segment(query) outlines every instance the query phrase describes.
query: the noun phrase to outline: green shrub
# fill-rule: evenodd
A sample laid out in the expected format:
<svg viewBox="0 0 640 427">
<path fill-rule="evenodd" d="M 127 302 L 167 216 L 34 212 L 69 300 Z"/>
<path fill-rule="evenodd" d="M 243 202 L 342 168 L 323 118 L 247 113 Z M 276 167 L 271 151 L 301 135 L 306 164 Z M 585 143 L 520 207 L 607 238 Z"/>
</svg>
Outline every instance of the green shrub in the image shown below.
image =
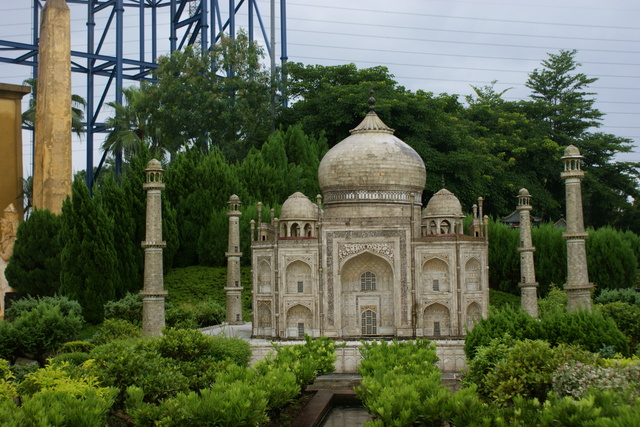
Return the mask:
<svg viewBox="0 0 640 427">
<path fill-rule="evenodd" d="M 89 353 L 96 345 L 92 343 L 87 341 L 72 341 L 64 343 L 60 348 L 59 351 L 61 353 L 77 353 L 75 352 Z"/>
<path fill-rule="evenodd" d="M 610 225 L 596 230 L 589 230 L 589 237 L 586 241 L 586 248 L 589 278 L 596 284 L 596 294 L 603 289 L 634 288 L 637 280 L 637 257 L 630 245 L 630 242 L 623 238 L 623 233 L 614 229 Z"/>
<path fill-rule="evenodd" d="M 195 313 L 195 318 L 199 327 L 203 327 L 215 325 L 222 323 L 225 319 L 226 309 L 211 297 L 200 302 L 193 306 L 193 310 Z"/>
<path fill-rule="evenodd" d="M 474 358 L 468 361 L 467 365 L 467 369 L 463 374 L 461 382 L 464 387 L 476 387 L 477 393 L 484 398 L 489 400 L 491 398 L 493 391 L 488 385 L 486 379 L 487 375 L 491 372 L 497 363 L 505 357 L 509 350 L 516 341 L 507 334 L 502 337 L 492 339 L 488 345 L 478 347 Z"/>
<path fill-rule="evenodd" d="M 634 398 L 640 396 L 640 366 L 636 365 L 623 367 L 605 367 L 577 362 L 571 363 L 564 363 L 559 366 L 554 375 L 553 386 L 553 390 L 556 395 L 560 397 L 569 396 L 575 399 L 586 398 L 588 393 L 591 389 L 604 390 L 609 390 L 620 394 L 624 393 L 631 394 Z"/>
<path fill-rule="evenodd" d="M 634 353 L 639 349 L 640 341 L 640 307 L 636 305 L 631 305 L 624 302 L 612 302 L 599 307 L 600 310 L 604 317 L 613 319 L 619 329 L 627 338 L 630 346 L 630 350 Z"/>
<path fill-rule="evenodd" d="M 632 288 L 625 288 L 623 289 L 602 289 L 599 294 L 599 295 L 594 298 L 594 302 L 601 304 L 606 304 L 614 302 L 623 302 L 632 305 L 640 305 L 640 292 L 638 292 Z"/>
<path fill-rule="evenodd" d="M 567 312 L 567 307 L 568 299 L 566 291 L 559 288 L 552 283 L 547 294 L 544 298 L 538 300 L 539 312 L 539 317 L 543 318 L 553 313 L 562 312 Z"/>
<path fill-rule="evenodd" d="M 125 297 L 119 300 L 107 302 L 104 307 L 105 319 L 116 319 L 125 320 L 135 325 L 140 326 L 142 323 L 143 304 L 141 295 L 138 293 L 127 293 Z"/>
<path fill-rule="evenodd" d="M 468 360 L 472 360 L 475 356 L 477 347 L 489 345 L 492 339 L 501 337 L 505 334 L 509 334 L 513 338 L 518 340 L 523 339 L 537 339 L 544 336 L 543 329 L 540 322 L 523 311 L 519 308 L 514 308 L 506 306 L 501 309 L 492 310 L 488 317 L 475 324 L 473 329 L 466 334 L 464 350 Z"/>
<path fill-rule="evenodd" d="M 427 340 L 420 339 L 415 341 L 395 341 L 391 344 L 384 342 L 364 343 L 360 350 L 363 357 L 358 369 L 362 377 L 362 384 L 355 388 L 356 393 L 370 413 L 383 425 L 404 426 L 411 425 L 417 422 L 428 425 L 439 425 L 450 415 L 447 411 L 450 406 L 451 392 L 441 384 L 441 374 L 435 363 L 438 359 L 435 353 L 435 347 Z"/>
<path fill-rule="evenodd" d="M 72 313 L 81 318 L 82 308 L 80 304 L 76 301 L 68 299 L 66 296 L 48 296 L 39 298 L 28 297 L 20 299 L 12 303 L 11 307 L 6 310 L 6 316 L 11 319 L 15 320 L 23 314 L 31 311 L 39 307 L 58 307 L 64 316 L 70 316 Z"/>
<path fill-rule="evenodd" d="M 63 353 L 58 355 L 51 359 L 50 358 L 50 363 L 54 364 L 67 363 L 74 366 L 79 366 L 83 365 L 86 361 L 90 359 L 89 353 L 84 352 L 69 352 Z"/>
<path fill-rule="evenodd" d="M 158 403 L 161 399 L 174 396 L 179 392 L 188 390 L 188 381 L 171 360 L 162 357 L 147 344 L 143 341 L 124 341 L 120 340 L 97 346 L 90 354 L 92 361 L 85 365 L 88 373 L 97 378 L 102 385 L 117 387 L 120 391 L 122 399 L 127 387 L 134 385 L 143 388 L 145 401 Z"/>
<path fill-rule="evenodd" d="M 142 332 L 140 328 L 124 320 L 114 319 L 109 319 L 104 321 L 99 330 L 92 338 L 91 341 L 94 345 L 102 345 L 117 340 L 134 338 L 138 338 L 142 336 Z"/>
<path fill-rule="evenodd" d="M 514 396 L 521 396 L 527 398 L 535 398 L 544 401 L 553 384 L 554 375 L 559 365 L 568 360 L 588 361 L 593 360 L 591 355 L 583 350 L 565 346 L 551 347 L 549 343 L 541 340 L 522 340 L 515 343 L 484 377 L 483 386 L 486 390 L 490 390 L 492 399 L 500 405 L 512 404 Z"/>
<path fill-rule="evenodd" d="M 7 360 L 14 363 L 19 353 L 20 344 L 17 330 L 13 324 L 5 320 L 0 320 L 0 358 Z"/>
<path fill-rule="evenodd" d="M 22 312 L 13 323 L 19 344 L 18 352 L 31 355 L 43 366 L 47 354 L 56 350 L 66 341 L 74 339 L 81 328 L 83 321 L 73 310 L 67 315 L 63 314 L 59 306 L 51 306 L 44 304 L 39 304 L 33 310 Z"/>
<path fill-rule="evenodd" d="M 27 375 L 40 369 L 39 365 L 34 363 L 24 364 L 26 363 L 18 363 L 10 366 L 10 369 L 15 382 L 18 383 L 22 382 Z"/>
<path fill-rule="evenodd" d="M 516 308 L 521 306 L 521 298 L 517 295 L 492 289 L 489 289 L 489 304 L 492 309 L 497 309 L 501 308 L 506 305 L 510 305 L 511 307 Z"/>
<path fill-rule="evenodd" d="M 175 329 L 166 329 L 164 334 L 153 341 L 153 345 L 162 357 L 188 362 L 193 362 L 204 357 L 209 357 L 215 360 L 228 360 L 240 366 L 247 366 L 251 355 L 250 345 L 245 341 L 237 338 L 215 337 L 208 336 L 203 334 L 197 330 Z"/>
<path fill-rule="evenodd" d="M 333 340 L 323 337 L 312 339 L 305 334 L 305 344 L 281 346 L 273 344 L 276 351 L 275 357 L 268 356 L 256 364 L 255 368 L 260 372 L 264 373 L 268 370 L 274 367 L 284 367 L 295 374 L 298 385 L 303 388 L 314 380 L 318 375 L 322 375 L 330 373 L 335 369 L 335 364 L 336 356 L 335 352 L 336 346 Z"/>
<path fill-rule="evenodd" d="M 269 420 L 266 413 L 268 403 L 266 391 L 246 382 L 239 381 L 229 384 L 215 384 L 213 387 L 196 392 L 180 393 L 176 397 L 164 400 L 159 406 L 142 405 L 138 404 L 136 410 L 132 411 L 132 415 L 137 425 L 153 425 L 157 423 L 166 426 L 186 427 L 217 426 L 241 426 L 260 425 Z"/>
<path fill-rule="evenodd" d="M 188 329 L 198 329 L 198 323 L 195 312 L 187 305 L 174 305 L 170 304 L 165 312 L 166 320 L 166 325 L 171 328 Z"/>
<path fill-rule="evenodd" d="M 544 333 L 539 336 L 554 345 L 561 343 L 578 345 L 593 353 L 597 353 L 605 346 L 611 346 L 614 350 L 626 356 L 629 355 L 629 347 L 626 338 L 618 328 L 612 318 L 606 318 L 598 311 L 577 310 L 569 313 L 558 312 L 549 314 L 540 322 Z"/>
</svg>

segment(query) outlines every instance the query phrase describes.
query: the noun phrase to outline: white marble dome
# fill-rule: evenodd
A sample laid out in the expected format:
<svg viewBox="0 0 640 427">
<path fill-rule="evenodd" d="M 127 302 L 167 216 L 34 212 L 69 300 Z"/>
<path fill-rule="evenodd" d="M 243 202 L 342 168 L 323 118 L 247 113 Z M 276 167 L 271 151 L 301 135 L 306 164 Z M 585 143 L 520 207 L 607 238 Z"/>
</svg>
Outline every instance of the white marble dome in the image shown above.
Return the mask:
<svg viewBox="0 0 640 427">
<path fill-rule="evenodd" d="M 423 161 L 416 151 L 393 134 L 394 130 L 386 126 L 373 111 L 368 113 L 360 125 L 351 131 L 351 135 L 333 147 L 323 158 L 318 169 L 319 183 L 326 202 L 349 200 L 412 200 L 416 194 L 420 195 L 424 189 L 426 178 L 426 170 Z"/>
<path fill-rule="evenodd" d="M 433 196 L 429 201 L 423 213 L 423 218 L 442 217 L 440 218 L 452 217 L 459 218 L 463 217 L 462 208 L 459 200 L 453 193 L 443 188 L 433 195 Z"/>
<path fill-rule="evenodd" d="M 280 219 L 283 220 L 316 220 L 318 215 L 318 207 L 309 200 L 305 195 L 300 192 L 296 192 L 287 199 L 282 205 Z"/>
</svg>

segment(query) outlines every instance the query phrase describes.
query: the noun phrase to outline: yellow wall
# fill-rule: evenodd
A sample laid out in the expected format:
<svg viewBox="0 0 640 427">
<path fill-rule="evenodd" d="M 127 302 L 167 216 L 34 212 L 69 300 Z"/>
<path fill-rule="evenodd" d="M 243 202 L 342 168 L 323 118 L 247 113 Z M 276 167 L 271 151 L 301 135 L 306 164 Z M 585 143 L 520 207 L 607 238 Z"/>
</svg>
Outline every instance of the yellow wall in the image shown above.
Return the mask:
<svg viewBox="0 0 640 427">
<path fill-rule="evenodd" d="M 12 202 L 19 212 L 19 219 L 23 218 L 22 179 L 22 141 L 21 118 L 21 98 L 31 91 L 28 87 L 0 83 L 0 213 Z"/>
</svg>

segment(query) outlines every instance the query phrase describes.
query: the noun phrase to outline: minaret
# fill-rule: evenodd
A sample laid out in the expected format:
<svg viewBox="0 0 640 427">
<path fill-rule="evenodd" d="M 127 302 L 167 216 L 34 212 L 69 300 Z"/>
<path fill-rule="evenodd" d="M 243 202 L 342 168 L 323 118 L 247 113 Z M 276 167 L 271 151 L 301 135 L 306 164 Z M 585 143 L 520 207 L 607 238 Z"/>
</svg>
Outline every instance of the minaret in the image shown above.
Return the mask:
<svg viewBox="0 0 640 427">
<path fill-rule="evenodd" d="M 568 298 L 568 310 L 573 311 L 580 308 L 591 310 L 591 292 L 593 285 L 589 283 L 587 265 L 585 240 L 588 236 L 584 229 L 581 187 L 581 179 L 585 176 L 581 168 L 581 161 L 582 157 L 577 147 L 570 145 L 564 150 L 564 170 L 561 174 L 561 178 L 565 180 L 566 200 L 566 218 L 567 228 L 563 236 L 567 243 L 567 280 L 564 288 L 567 292 Z"/>
<path fill-rule="evenodd" d="M 531 197 L 527 189 L 523 188 L 519 191 L 518 198 L 518 204 L 516 210 L 519 211 L 520 221 L 520 246 L 518 250 L 520 255 L 521 283 L 518 284 L 521 289 L 521 303 L 523 310 L 533 317 L 538 317 L 537 289 L 538 285 L 535 278 L 534 256 L 535 248 L 532 243 L 530 211 L 532 210 L 531 201 Z"/>
<path fill-rule="evenodd" d="M 242 254 L 240 251 L 239 220 L 241 213 L 239 209 L 241 202 L 237 195 L 232 195 L 228 201 L 229 209 L 227 213 L 229 221 L 228 252 L 224 253 L 227 258 L 227 285 L 224 289 L 227 293 L 226 318 L 228 324 L 233 325 L 242 324 L 242 307 L 241 294 L 242 288 L 241 284 L 240 261 Z"/>
<path fill-rule="evenodd" d="M 39 46 L 39 61 L 36 100 L 33 194 L 33 206 L 38 209 L 49 209 L 52 213 L 61 214 L 63 201 L 71 194 L 72 173 L 71 120 L 71 69 L 70 46 L 70 11 L 65 0 L 48 0 L 43 8 Z"/>
<path fill-rule="evenodd" d="M 143 319 L 142 328 L 144 336 L 158 336 L 162 334 L 162 330 L 165 325 L 165 312 L 164 301 L 167 294 L 163 286 L 163 249 L 167 244 L 162 239 L 162 225 L 161 192 L 165 187 L 162 179 L 164 171 L 158 160 L 152 159 L 145 170 L 146 178 L 143 189 L 147 191 L 146 224 L 146 238 L 141 245 L 144 249 L 145 254 L 144 277 L 144 287 L 140 293 L 143 299 Z"/>
</svg>

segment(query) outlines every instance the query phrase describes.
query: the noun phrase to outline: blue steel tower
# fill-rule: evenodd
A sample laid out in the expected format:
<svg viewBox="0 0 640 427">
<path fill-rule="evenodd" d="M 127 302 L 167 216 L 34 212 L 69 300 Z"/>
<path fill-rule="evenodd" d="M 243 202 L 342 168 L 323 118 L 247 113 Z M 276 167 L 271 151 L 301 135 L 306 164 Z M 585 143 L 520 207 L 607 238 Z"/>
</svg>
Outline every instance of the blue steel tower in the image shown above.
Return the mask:
<svg viewBox="0 0 640 427">
<path fill-rule="evenodd" d="M 122 103 L 122 90 L 124 81 L 152 81 L 151 72 L 157 68 L 158 53 L 168 53 L 198 42 L 204 51 L 219 41 L 223 33 L 235 37 L 237 25 L 247 27 L 249 39 L 263 42 L 273 67 L 275 60 L 275 0 L 271 0 L 271 14 L 270 37 L 259 9 L 257 0 L 152 0 L 66 0 L 73 16 L 80 16 L 84 7 L 86 19 L 86 48 L 71 51 L 72 72 L 86 75 L 86 178 L 88 187 L 92 185 L 94 164 L 93 152 L 95 134 L 108 131 L 100 119 L 105 103 L 112 101 Z M 31 44 L 7 40 L 0 40 L 0 62 L 25 65 L 33 68 L 32 76 L 37 76 L 38 59 L 39 17 L 44 4 L 44 0 L 32 0 L 33 28 Z M 282 64 L 287 62 L 286 15 L 286 0 L 278 0 L 280 8 L 280 60 Z M 115 153 L 116 171 L 120 170 L 122 159 L 121 153 Z M 255 29 L 259 29 L 260 39 L 255 38 Z M 100 164 L 100 168 L 108 153 L 104 152 Z M 240 22 L 236 19 L 241 16 L 247 19 Z M 127 43 L 127 53 L 125 53 L 125 36 Z"/>
</svg>

